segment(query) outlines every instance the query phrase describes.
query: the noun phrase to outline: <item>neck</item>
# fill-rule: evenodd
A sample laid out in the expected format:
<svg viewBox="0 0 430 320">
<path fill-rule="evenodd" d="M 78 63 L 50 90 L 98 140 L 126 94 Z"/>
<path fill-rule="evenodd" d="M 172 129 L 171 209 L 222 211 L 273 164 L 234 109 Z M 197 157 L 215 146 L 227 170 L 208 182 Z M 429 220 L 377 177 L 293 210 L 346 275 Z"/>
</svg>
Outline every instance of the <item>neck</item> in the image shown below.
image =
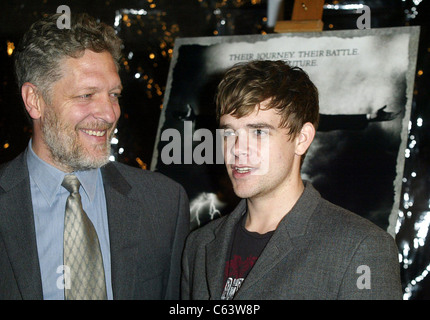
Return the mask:
<svg viewBox="0 0 430 320">
<path fill-rule="evenodd" d="M 42 139 L 37 136 L 36 131 L 34 132 L 32 139 L 32 149 L 35 154 L 42 160 L 52 166 L 64 172 L 69 173 L 73 172 L 73 168 L 63 166 L 57 163 L 53 160 L 49 150 L 45 143 L 42 142 Z"/>
<path fill-rule="evenodd" d="M 269 194 L 256 198 L 248 198 L 247 200 L 248 214 L 245 226 L 248 231 L 258 232 L 262 234 L 276 229 L 279 223 L 283 218 L 294 206 L 302 194 L 304 189 L 304 185 L 302 180 L 300 177 L 294 181 L 291 181 L 286 187 Z"/>
</svg>

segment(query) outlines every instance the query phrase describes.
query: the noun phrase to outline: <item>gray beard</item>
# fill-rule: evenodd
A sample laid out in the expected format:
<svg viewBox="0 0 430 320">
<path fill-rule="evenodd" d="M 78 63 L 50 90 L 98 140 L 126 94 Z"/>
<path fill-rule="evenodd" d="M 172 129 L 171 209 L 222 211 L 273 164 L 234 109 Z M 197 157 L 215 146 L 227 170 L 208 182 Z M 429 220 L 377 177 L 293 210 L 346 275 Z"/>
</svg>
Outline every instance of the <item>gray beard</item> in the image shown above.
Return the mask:
<svg viewBox="0 0 430 320">
<path fill-rule="evenodd" d="M 112 137 L 113 131 L 106 141 L 105 145 L 98 148 L 104 148 L 104 155 L 97 157 L 93 157 L 87 154 L 85 149 L 79 142 L 77 133 L 74 128 L 66 127 L 68 128 L 61 127 L 61 124 L 53 110 L 49 107 L 50 111 L 46 113 L 46 114 L 42 127 L 43 138 L 45 143 L 50 151 L 52 160 L 57 164 L 64 168 L 69 172 L 78 171 L 83 171 L 100 168 L 109 162 L 109 158 L 111 151 L 111 146 L 110 142 Z"/>
</svg>

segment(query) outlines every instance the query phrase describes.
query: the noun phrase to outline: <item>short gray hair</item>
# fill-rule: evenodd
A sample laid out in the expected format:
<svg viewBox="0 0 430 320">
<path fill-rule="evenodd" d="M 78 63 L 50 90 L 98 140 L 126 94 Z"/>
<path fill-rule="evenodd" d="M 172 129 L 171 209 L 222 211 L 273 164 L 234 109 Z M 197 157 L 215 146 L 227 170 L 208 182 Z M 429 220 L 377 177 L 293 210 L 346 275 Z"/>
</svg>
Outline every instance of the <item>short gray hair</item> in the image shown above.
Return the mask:
<svg viewBox="0 0 430 320">
<path fill-rule="evenodd" d="M 50 15 L 34 23 L 26 33 L 16 51 L 15 58 L 15 69 L 18 85 L 20 89 L 25 82 L 29 82 L 37 86 L 46 100 L 50 101 L 50 90 L 53 84 L 60 79 L 62 75 L 60 71 L 60 62 L 63 58 L 70 57 L 78 58 L 83 55 L 86 49 L 96 52 L 109 52 L 112 56 L 119 70 L 122 42 L 112 27 L 98 21 L 94 18 L 85 13 L 83 14 L 72 14 L 70 29 L 65 28 L 60 30 L 57 26 L 57 21 L 61 16 L 61 14 L 56 14 Z"/>
</svg>

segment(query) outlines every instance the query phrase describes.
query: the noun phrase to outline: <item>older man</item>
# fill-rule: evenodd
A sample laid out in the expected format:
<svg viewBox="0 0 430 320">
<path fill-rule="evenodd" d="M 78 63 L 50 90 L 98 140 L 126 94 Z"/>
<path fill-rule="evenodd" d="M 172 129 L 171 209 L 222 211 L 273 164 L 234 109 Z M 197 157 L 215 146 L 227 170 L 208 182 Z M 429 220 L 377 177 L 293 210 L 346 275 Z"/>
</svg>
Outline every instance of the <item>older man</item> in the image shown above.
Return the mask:
<svg viewBox="0 0 430 320">
<path fill-rule="evenodd" d="M 71 29 L 57 29 L 58 15 L 53 15 L 34 23 L 25 35 L 16 55 L 16 73 L 24 104 L 33 125 L 33 135 L 26 150 L 15 159 L 0 168 L 0 299 L 177 299 L 179 295 L 180 271 L 180 257 L 189 226 L 188 200 L 182 187 L 164 176 L 109 161 L 111 139 L 120 114 L 119 97 L 123 88 L 118 74 L 121 42 L 112 28 L 86 15 L 72 16 Z"/>
</svg>

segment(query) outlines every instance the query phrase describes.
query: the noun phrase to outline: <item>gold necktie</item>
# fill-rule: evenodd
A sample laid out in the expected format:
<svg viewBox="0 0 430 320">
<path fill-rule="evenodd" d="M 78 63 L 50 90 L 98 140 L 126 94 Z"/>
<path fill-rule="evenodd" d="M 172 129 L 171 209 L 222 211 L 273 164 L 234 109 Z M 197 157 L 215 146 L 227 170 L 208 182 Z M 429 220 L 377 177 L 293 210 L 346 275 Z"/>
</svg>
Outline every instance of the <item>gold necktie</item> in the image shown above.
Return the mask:
<svg viewBox="0 0 430 320">
<path fill-rule="evenodd" d="M 105 278 L 102 255 L 97 234 L 92 223 L 83 209 L 81 199 L 79 192 L 80 183 L 76 176 L 72 175 L 65 175 L 62 186 L 67 189 L 70 193 L 66 203 L 64 233 L 64 258 L 65 300 L 100 300 L 107 299 Z"/>
</svg>

